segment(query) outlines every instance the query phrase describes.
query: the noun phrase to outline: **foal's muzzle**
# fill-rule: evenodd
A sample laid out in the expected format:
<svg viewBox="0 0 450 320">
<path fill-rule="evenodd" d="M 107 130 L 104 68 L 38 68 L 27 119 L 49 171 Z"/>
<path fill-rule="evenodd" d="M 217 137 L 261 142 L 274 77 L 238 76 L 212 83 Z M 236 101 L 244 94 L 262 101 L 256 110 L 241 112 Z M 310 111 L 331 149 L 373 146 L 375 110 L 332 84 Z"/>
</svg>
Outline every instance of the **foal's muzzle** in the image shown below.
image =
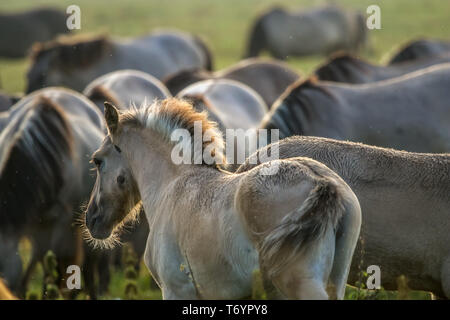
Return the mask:
<svg viewBox="0 0 450 320">
<path fill-rule="evenodd" d="M 102 214 L 98 207 L 95 203 L 91 203 L 88 208 L 86 214 L 86 225 L 90 232 L 92 236 L 97 239 L 105 239 L 109 237 L 111 233 L 112 228 L 109 227 L 105 221 L 104 215 Z"/>
</svg>

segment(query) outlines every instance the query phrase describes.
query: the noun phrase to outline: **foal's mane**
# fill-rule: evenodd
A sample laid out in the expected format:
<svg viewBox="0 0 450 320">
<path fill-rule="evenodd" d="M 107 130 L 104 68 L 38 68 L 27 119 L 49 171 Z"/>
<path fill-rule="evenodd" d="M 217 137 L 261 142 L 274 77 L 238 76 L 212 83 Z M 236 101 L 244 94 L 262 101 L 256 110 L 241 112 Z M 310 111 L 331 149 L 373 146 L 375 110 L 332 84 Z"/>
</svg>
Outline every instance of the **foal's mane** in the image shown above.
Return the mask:
<svg viewBox="0 0 450 320">
<path fill-rule="evenodd" d="M 191 137 L 192 163 L 198 163 L 199 160 L 195 158 L 196 154 L 194 147 L 194 123 L 201 122 L 202 136 L 206 134 L 211 137 L 210 141 L 202 141 L 202 154 L 206 147 L 213 151 L 212 155 L 215 159 L 214 163 L 210 164 L 204 163 L 203 155 L 201 161 L 202 164 L 217 167 L 217 165 L 225 163 L 224 148 L 224 141 L 221 133 L 217 126 L 217 123 L 209 120 L 206 112 L 198 112 L 193 108 L 192 104 L 187 101 L 174 98 L 171 98 L 160 101 L 156 101 L 151 104 L 142 105 L 140 108 L 134 107 L 122 113 L 120 117 L 120 124 L 123 126 L 129 126 L 144 129 L 150 129 L 161 136 L 167 142 L 174 145 L 178 142 L 171 141 L 171 136 L 175 129 L 184 129 L 188 131 Z"/>
<path fill-rule="evenodd" d="M 98 36 L 61 36 L 53 40 L 47 42 L 34 44 L 31 51 L 31 56 L 30 56 L 32 63 L 36 63 L 41 58 L 49 54 L 55 54 L 54 59 L 57 64 L 70 69 L 81 67 L 86 67 L 92 64 L 98 60 L 111 50 L 112 43 L 108 37 L 102 35 Z"/>
<path fill-rule="evenodd" d="M 22 112 L 18 112 L 15 117 L 3 131 L 0 137 L 0 230 L 18 232 L 24 227 L 31 223 L 41 221 L 47 218 L 41 213 L 48 209 L 58 201 L 59 194 L 65 183 L 64 178 L 65 167 L 73 154 L 73 143 L 71 131 L 65 116 L 60 107 L 47 98 L 40 96 L 23 107 Z"/>
</svg>

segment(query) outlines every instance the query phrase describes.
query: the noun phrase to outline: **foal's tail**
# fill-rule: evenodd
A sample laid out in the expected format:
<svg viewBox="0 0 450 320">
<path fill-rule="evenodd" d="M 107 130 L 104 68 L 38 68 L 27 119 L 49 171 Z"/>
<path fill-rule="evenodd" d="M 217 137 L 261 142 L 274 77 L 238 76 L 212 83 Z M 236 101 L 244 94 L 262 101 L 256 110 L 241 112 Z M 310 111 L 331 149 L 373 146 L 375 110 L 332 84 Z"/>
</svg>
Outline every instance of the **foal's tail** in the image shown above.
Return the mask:
<svg viewBox="0 0 450 320">
<path fill-rule="evenodd" d="M 259 252 L 261 265 L 266 271 L 271 278 L 279 273 L 291 260 L 300 254 L 301 250 L 314 241 L 322 238 L 330 227 L 336 230 L 340 219 L 343 215 L 344 209 L 342 202 L 342 197 L 333 183 L 326 179 L 321 179 L 311 191 L 306 199 L 298 209 L 293 211 L 284 217 L 282 222 L 264 238 Z"/>
</svg>

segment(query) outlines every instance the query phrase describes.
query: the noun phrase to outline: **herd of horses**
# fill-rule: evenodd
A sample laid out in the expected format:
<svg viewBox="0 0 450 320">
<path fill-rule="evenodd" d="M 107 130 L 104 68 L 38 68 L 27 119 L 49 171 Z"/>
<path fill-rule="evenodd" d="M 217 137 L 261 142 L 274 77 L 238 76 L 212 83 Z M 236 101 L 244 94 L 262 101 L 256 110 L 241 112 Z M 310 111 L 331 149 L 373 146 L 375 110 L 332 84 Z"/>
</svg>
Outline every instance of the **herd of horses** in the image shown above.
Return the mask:
<svg viewBox="0 0 450 320">
<path fill-rule="evenodd" d="M 223 70 L 213 71 L 213 55 L 205 42 L 197 36 L 174 30 L 159 30 L 141 38 L 122 40 L 105 37 L 68 36 L 33 45 L 25 96 L 0 95 L 0 276 L 18 297 L 24 298 L 34 269 L 49 249 L 57 256 L 61 288 L 65 286 L 67 265 L 81 265 L 85 289 L 92 299 L 108 290 L 111 266 L 120 254 L 117 244 L 129 241 L 161 290 L 164 299 L 237 299 L 251 296 L 254 270 L 260 270 L 268 298 L 291 299 L 343 299 L 346 284 L 356 284 L 370 264 L 381 267 L 381 285 L 388 290 L 396 290 L 398 276 L 405 275 L 411 289 L 428 291 L 440 298 L 450 298 L 450 90 L 450 42 L 428 39 L 409 42 L 385 65 L 374 65 L 354 55 L 368 38 L 361 14 L 332 6 L 299 12 L 288 12 L 278 7 L 259 16 L 251 30 L 245 59 Z M 279 131 L 280 141 L 265 144 L 253 154 L 245 144 L 238 147 L 249 156 L 242 162 L 225 158 L 223 134 L 229 129 Z M 202 134 L 210 137 L 200 145 L 188 139 L 188 147 L 212 155 L 212 163 L 192 156 L 191 163 L 175 164 L 171 157 L 176 143 L 171 137 L 179 128 L 194 136 L 199 122 Z M 279 59 L 312 54 L 333 55 L 309 77 L 304 77 Z M 17 247 L 24 236 L 32 242 L 32 258 L 25 271 Z M 255 57 L 265 50 L 279 60 Z M 14 297 L 4 289 L 0 278 L 0 297 Z M 68 298 L 76 298 L 77 290 L 66 293 Z M 278 160 L 266 156 L 277 152 Z"/>
</svg>

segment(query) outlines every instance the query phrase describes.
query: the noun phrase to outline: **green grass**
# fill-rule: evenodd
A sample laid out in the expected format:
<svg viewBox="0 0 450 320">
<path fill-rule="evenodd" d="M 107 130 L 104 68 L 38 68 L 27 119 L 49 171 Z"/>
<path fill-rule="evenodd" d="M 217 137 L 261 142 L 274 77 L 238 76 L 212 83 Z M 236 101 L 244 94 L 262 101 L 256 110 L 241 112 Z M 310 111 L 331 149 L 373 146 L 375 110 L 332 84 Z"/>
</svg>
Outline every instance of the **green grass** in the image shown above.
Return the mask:
<svg viewBox="0 0 450 320">
<path fill-rule="evenodd" d="M 137 0 L 133 1 L 111 0 L 55 0 L 49 1 L 39 0 L 0 1 L 0 11 L 14 11 L 42 5 L 51 5 L 65 9 L 68 5 L 75 4 L 80 5 L 82 18 L 81 33 L 108 33 L 112 35 L 124 37 L 142 35 L 155 28 L 177 28 L 201 35 L 211 47 L 214 57 L 215 68 L 220 69 L 237 62 L 242 57 L 248 32 L 254 18 L 261 12 L 277 4 L 292 8 L 305 7 L 322 4 L 327 1 L 289 0 L 161 0 Z M 450 31 L 450 1 L 438 0 L 341 0 L 336 2 L 350 8 L 358 9 L 364 12 L 369 5 L 378 4 L 381 9 L 382 29 L 369 31 L 369 48 L 361 53 L 363 57 L 373 62 L 383 62 L 400 45 L 411 39 L 421 37 L 448 38 Z M 12 60 L 8 59 L 0 59 L 0 83 L 3 90 L 11 93 L 23 91 L 25 86 L 25 76 L 28 65 L 27 59 Z M 161 297 L 159 290 L 150 290 L 150 275 L 143 265 L 137 280 L 139 294 L 137 298 L 148 299 L 156 299 Z M 308 58 L 291 58 L 287 62 L 305 76 L 324 61 L 324 57 L 310 57 Z M 124 298 L 126 280 L 122 271 L 113 273 L 109 295 L 101 298 Z M 42 278 L 42 270 L 40 266 L 32 279 L 31 290 L 40 293 Z M 414 299 L 429 299 L 429 294 L 420 292 L 408 292 L 402 297 Z M 383 291 L 376 297 L 394 299 L 398 297 L 396 293 Z M 347 287 L 346 298 L 355 299 L 356 288 Z M 28 251 L 25 245 L 21 253 L 26 257 Z"/>
</svg>

